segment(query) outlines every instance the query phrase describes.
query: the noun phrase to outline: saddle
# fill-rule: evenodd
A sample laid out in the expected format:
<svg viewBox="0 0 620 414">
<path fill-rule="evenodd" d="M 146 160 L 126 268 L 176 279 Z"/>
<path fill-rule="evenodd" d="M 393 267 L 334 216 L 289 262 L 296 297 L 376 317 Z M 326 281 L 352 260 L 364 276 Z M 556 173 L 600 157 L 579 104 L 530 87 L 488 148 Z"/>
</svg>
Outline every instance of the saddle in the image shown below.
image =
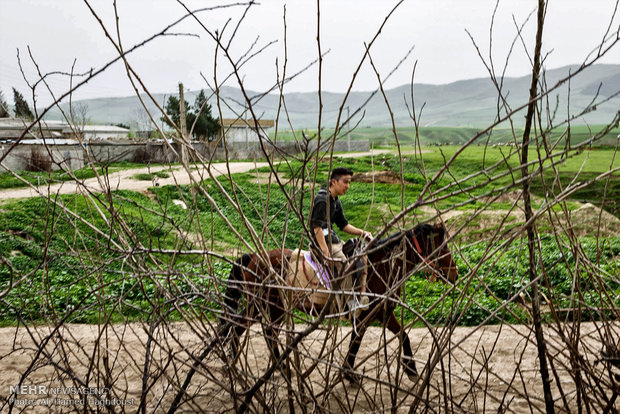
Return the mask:
<svg viewBox="0 0 620 414">
<path fill-rule="evenodd" d="M 293 293 L 293 300 L 295 303 L 302 304 L 304 308 L 323 307 L 327 301 L 332 288 L 332 282 L 334 278 L 330 273 L 327 267 L 314 258 L 312 252 L 298 249 L 294 249 L 290 258 L 287 275 L 285 279 L 287 286 L 294 288 Z M 343 252 L 347 257 L 351 257 L 357 253 L 360 244 L 358 239 L 350 239 L 343 246 Z M 363 269 L 363 260 L 358 260 L 353 264 L 352 276 L 354 284 L 362 275 Z"/>
</svg>

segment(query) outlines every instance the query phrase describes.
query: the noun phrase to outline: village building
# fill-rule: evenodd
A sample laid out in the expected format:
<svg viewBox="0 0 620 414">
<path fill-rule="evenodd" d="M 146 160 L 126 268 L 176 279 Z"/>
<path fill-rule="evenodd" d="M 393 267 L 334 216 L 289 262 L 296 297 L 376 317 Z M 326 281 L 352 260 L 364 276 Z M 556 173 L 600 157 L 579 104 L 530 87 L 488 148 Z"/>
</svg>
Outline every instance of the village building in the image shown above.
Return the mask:
<svg viewBox="0 0 620 414">
<path fill-rule="evenodd" d="M 14 170 L 49 171 L 57 169 L 79 169 L 90 163 L 111 163 L 125 161 L 140 163 L 158 163 L 179 162 L 178 155 L 182 153 L 182 144 L 172 136 L 163 139 L 128 139 L 130 130 L 121 127 L 106 125 L 98 125 L 70 126 L 60 121 L 41 121 L 24 135 L 24 130 L 31 124 L 26 120 L 11 118 L 0 119 L 0 155 L 3 159 L 0 170 Z M 253 120 L 235 119 L 222 119 L 220 131 L 215 139 L 209 142 L 203 141 L 192 141 L 191 145 L 194 151 L 207 158 L 216 159 L 249 159 L 267 156 L 284 156 L 306 150 L 315 150 L 310 146 L 304 149 L 295 142 L 278 142 L 277 146 L 271 142 L 261 142 L 261 137 L 266 139 L 269 129 L 275 126 L 274 120 L 259 120 L 257 125 Z M 355 150 L 360 151 L 368 150 L 368 141 L 355 141 L 356 147 L 351 149 L 344 140 L 338 140 L 334 150 L 339 151 Z"/>
<path fill-rule="evenodd" d="M 55 122 L 42 121 L 32 128 L 25 134 L 23 134 L 25 129 L 30 125 L 31 121 L 19 118 L 0 118 L 0 141 L 5 143 L 17 140 L 21 137 L 23 140 L 34 139 L 60 139 L 65 138 L 63 135 L 63 125 Z"/>
<path fill-rule="evenodd" d="M 7 142 L 19 139 L 25 140 L 38 139 L 52 139 L 57 140 L 66 139 L 75 140 L 79 137 L 84 140 L 127 139 L 131 130 L 112 125 L 93 125 L 71 126 L 62 121 L 48 120 L 42 120 L 35 125 L 22 137 L 24 130 L 29 126 L 31 122 L 27 120 L 19 118 L 0 118 L 0 140 Z M 53 143 L 58 143 L 62 141 L 56 141 Z"/>
<path fill-rule="evenodd" d="M 0 170 L 4 169 L 13 170 L 50 171 L 56 169 L 75 169 L 82 168 L 90 157 L 97 156 L 101 158 L 101 153 L 105 151 L 105 156 L 110 159 L 117 158 L 121 159 L 127 151 L 126 147 L 118 148 L 114 145 L 110 146 L 111 139 L 127 139 L 130 130 L 114 126 L 98 125 L 70 126 L 62 121 L 44 120 L 37 123 L 24 134 L 31 122 L 27 120 L 18 118 L 0 118 L 0 155 L 4 158 Z M 92 142 L 102 143 L 105 148 L 100 148 Z M 89 146 L 95 147 L 90 150 Z M 20 142 L 15 146 L 16 141 Z"/>
<path fill-rule="evenodd" d="M 237 147 L 241 144 L 245 144 L 246 147 L 259 143 L 259 135 L 257 134 L 255 122 L 254 120 L 234 119 L 229 119 L 223 118 L 220 123 L 221 127 L 220 132 L 220 138 L 223 138 L 228 146 Z M 273 127 L 276 123 L 272 120 L 258 120 L 258 124 L 259 128 L 265 130 Z M 223 142 L 219 145 L 223 146 Z"/>
<path fill-rule="evenodd" d="M 84 140 L 116 139 L 125 139 L 129 137 L 130 130 L 128 129 L 112 125 L 85 125 L 79 128 L 80 131 Z M 70 128 L 67 132 L 71 132 Z"/>
</svg>

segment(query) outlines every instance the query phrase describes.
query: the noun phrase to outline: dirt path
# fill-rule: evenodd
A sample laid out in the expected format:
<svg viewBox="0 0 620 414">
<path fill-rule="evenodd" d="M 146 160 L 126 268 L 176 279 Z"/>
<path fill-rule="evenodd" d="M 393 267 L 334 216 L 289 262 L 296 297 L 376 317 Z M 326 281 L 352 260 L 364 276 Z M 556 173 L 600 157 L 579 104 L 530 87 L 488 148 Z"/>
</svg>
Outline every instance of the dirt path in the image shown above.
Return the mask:
<svg viewBox="0 0 620 414">
<path fill-rule="evenodd" d="M 161 186 L 168 185 L 186 185 L 193 181 L 200 181 L 211 176 L 215 177 L 226 174 L 246 172 L 267 166 L 268 162 L 230 162 L 228 165 L 224 162 L 210 164 L 207 168 L 193 166 L 191 176 L 180 166 L 160 166 L 129 169 L 108 174 L 110 175 L 87 179 L 82 182 L 69 181 L 48 186 L 7 189 L 0 190 L 0 200 L 35 197 L 39 196 L 46 197 L 61 194 L 71 194 L 81 192 L 101 192 L 106 189 L 117 190 L 145 191 L 156 184 Z M 358 152 L 339 154 L 338 157 L 345 158 L 354 158 L 363 156 L 385 154 L 391 150 L 372 150 L 367 152 Z M 165 171 L 171 176 L 167 178 L 157 178 L 153 180 L 139 180 L 133 177 L 139 174 L 157 173 L 155 172 Z"/>
<path fill-rule="evenodd" d="M 233 162 L 227 163 L 211 163 L 206 169 L 202 166 L 193 166 L 191 176 L 180 165 L 136 168 L 119 171 L 104 176 L 87 179 L 82 182 L 69 181 L 46 186 L 6 189 L 0 189 L 0 201 L 4 200 L 42 196 L 47 197 L 59 194 L 70 194 L 82 192 L 101 192 L 106 189 L 117 190 L 145 191 L 156 184 L 161 186 L 168 185 L 184 185 L 211 177 L 215 177 L 229 173 L 228 167 L 231 173 L 247 172 L 259 168 L 268 166 L 268 162 Z M 379 149 L 364 152 L 354 152 L 336 155 L 341 158 L 355 158 L 364 156 L 385 154 L 394 152 L 393 150 Z M 153 180 L 139 180 L 133 177 L 139 174 L 157 173 L 155 172 L 165 171 L 171 176 L 167 178 L 157 178 Z M 409 151 L 402 154 L 409 154 L 415 151 Z"/>
<path fill-rule="evenodd" d="M 161 186 L 174 184 L 181 185 L 187 184 L 205 179 L 211 176 L 215 177 L 229 173 L 246 172 L 269 165 L 265 162 L 235 162 L 230 164 L 222 163 L 214 163 L 206 168 L 200 167 L 192 167 L 191 176 L 179 166 L 167 166 L 147 167 L 123 170 L 104 176 L 87 179 L 82 182 L 69 181 L 48 186 L 21 188 L 0 190 L 0 200 L 41 196 L 46 197 L 58 194 L 69 194 L 88 191 L 101 192 L 105 189 L 118 190 L 144 191 L 156 184 Z M 139 174 L 155 173 L 160 171 L 165 171 L 171 176 L 167 178 L 158 178 L 154 180 L 139 180 L 133 177 Z"/>
<path fill-rule="evenodd" d="M 120 399 L 126 406 L 109 407 L 121 412 L 136 412 L 143 384 L 145 355 L 151 355 L 148 377 L 147 411 L 163 412 L 171 403 L 179 382 L 187 373 L 188 350 L 198 353 L 212 334 L 200 321 L 164 324 L 152 332 L 154 343 L 148 344 L 150 326 L 136 323 L 104 327 L 96 325 L 65 325 L 53 334 L 51 327 L 0 328 L 0 403 L 10 397 L 10 387 L 21 384 L 36 391 L 16 396 L 22 405 L 15 410 L 20 413 L 24 404 L 36 405 L 29 412 L 74 412 L 64 403 L 80 398 L 73 387 L 103 387 L 108 396 Z M 535 343 L 527 325 L 494 325 L 475 328 L 457 327 L 449 338 L 444 359 L 431 370 L 429 388 L 423 392 L 434 412 L 444 412 L 435 403 L 447 398 L 457 412 L 504 412 L 519 413 L 544 412 L 545 408 Z M 291 385 L 297 397 L 287 394 L 287 378 L 281 372 L 275 373 L 260 394 L 275 411 L 288 412 L 287 398 L 291 397 L 298 413 L 303 401 L 307 403 L 303 412 L 389 412 L 391 408 L 400 413 L 407 413 L 421 384 L 409 380 L 398 366 L 399 353 L 397 337 L 377 327 L 369 328 L 358 355 L 356 369 L 364 378 L 360 387 L 352 387 L 338 380 L 346 351 L 351 327 L 315 330 L 298 345 L 299 360 L 304 372 L 314 363 L 318 364 L 309 374 L 301 390 L 296 375 Z M 229 367 L 214 353 L 203 361 L 203 368 L 193 377 L 189 393 L 193 401 L 183 406 L 181 412 L 234 412 L 233 394 L 238 396 L 266 371 L 270 363 L 269 352 L 259 325 L 254 325 L 243 344 L 242 354 L 234 367 Z M 575 406 L 577 398 L 566 346 L 551 326 L 547 328 L 547 341 L 556 369 L 552 387 L 557 409 L 564 406 L 558 387 L 562 386 L 567 406 Z M 582 323 L 579 329 L 583 362 L 593 370 L 590 380 L 605 379 L 603 364 L 594 365 L 602 346 L 599 329 L 594 323 Z M 424 373 L 434 352 L 434 336 L 445 333 L 443 329 L 416 328 L 408 330 L 419 370 Z M 253 403 L 252 412 L 263 412 L 257 398 Z M 41 399 L 53 398 L 49 406 L 43 406 Z M 88 408 L 95 409 L 95 401 L 89 399 Z M 617 331 L 618 323 L 610 323 L 608 327 Z M 44 349 L 43 355 L 37 355 L 38 348 Z M 297 326 L 296 332 L 303 330 L 306 326 Z M 620 408 L 617 401 L 612 409 Z"/>
</svg>

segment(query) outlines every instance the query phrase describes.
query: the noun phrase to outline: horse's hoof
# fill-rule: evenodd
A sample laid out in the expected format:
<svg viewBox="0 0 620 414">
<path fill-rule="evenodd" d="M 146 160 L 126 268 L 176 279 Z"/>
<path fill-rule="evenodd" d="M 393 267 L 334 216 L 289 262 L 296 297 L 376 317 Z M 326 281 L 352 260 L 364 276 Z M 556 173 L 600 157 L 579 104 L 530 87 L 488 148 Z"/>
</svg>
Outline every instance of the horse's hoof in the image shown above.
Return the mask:
<svg viewBox="0 0 620 414">
<path fill-rule="evenodd" d="M 416 368 L 415 361 L 411 358 L 407 358 L 403 357 L 402 360 L 402 364 L 405 372 L 409 379 L 410 380 L 414 382 L 419 378 L 419 375 Z"/>
<path fill-rule="evenodd" d="M 415 382 L 418 380 L 419 376 L 417 370 L 404 369 L 410 381 Z"/>
<path fill-rule="evenodd" d="M 344 374 L 344 378 L 348 381 L 350 386 L 359 387 L 360 387 L 362 382 L 362 378 L 361 375 L 353 373 L 346 373 Z"/>
<path fill-rule="evenodd" d="M 362 375 L 358 374 L 355 372 L 350 368 L 345 367 L 343 370 L 342 375 L 343 379 L 348 381 L 350 385 L 356 386 L 360 386 L 362 381 Z"/>
</svg>

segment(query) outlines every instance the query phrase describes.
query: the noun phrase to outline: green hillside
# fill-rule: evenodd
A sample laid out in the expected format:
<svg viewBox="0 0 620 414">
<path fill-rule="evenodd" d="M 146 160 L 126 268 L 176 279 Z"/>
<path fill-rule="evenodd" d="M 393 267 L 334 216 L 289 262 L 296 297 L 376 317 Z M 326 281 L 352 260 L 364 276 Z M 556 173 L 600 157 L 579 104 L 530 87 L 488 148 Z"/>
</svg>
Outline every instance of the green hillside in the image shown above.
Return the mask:
<svg viewBox="0 0 620 414">
<path fill-rule="evenodd" d="M 421 126 L 452 126 L 482 128 L 492 124 L 498 117 L 498 91 L 489 79 L 469 79 L 442 85 L 415 84 L 413 90 L 417 113 L 423 107 L 419 121 Z M 590 67 L 570 81 L 570 106 L 568 100 L 569 94 L 568 81 L 549 94 L 547 103 L 556 124 L 564 120 L 569 106 L 574 125 L 610 123 L 620 107 L 620 65 L 601 64 Z M 345 119 L 347 111 L 354 116 L 352 124 L 358 124 L 363 127 L 389 127 L 392 122 L 382 93 L 366 92 L 352 92 L 343 104 L 344 94 L 327 92 L 322 93 L 322 127 L 334 127 L 340 115 L 341 121 Z M 91 99 L 78 102 L 88 107 L 87 117 L 94 122 L 137 124 L 147 119 L 137 96 Z M 317 128 L 319 103 L 317 92 L 299 93 L 288 93 L 284 94 L 288 117 L 295 128 Z M 413 126 L 410 116 L 411 100 L 411 85 L 404 85 L 385 91 L 397 126 Z M 530 81 L 529 76 L 505 78 L 502 83 L 502 94 L 507 97 L 509 108 L 500 110 L 499 116 L 504 117 L 506 113 L 527 104 Z M 266 119 L 276 119 L 280 102 L 279 95 L 248 91 L 255 113 Z M 225 86 L 220 89 L 223 117 L 231 118 L 244 111 L 245 99 L 238 88 Z M 551 88 L 570 73 L 576 71 L 577 65 L 545 71 L 545 83 Z M 156 120 L 160 117 L 156 105 L 144 96 L 145 102 Z M 516 112 L 512 119 L 517 127 L 521 126 L 524 113 Z M 162 107 L 168 94 L 153 94 L 154 98 Z M 61 113 L 56 107 L 48 115 L 48 119 L 61 119 Z M 197 91 L 187 93 L 186 98 L 190 103 L 194 101 Z M 282 127 L 289 128 L 289 123 L 281 114 Z M 216 101 L 212 96 L 210 101 L 213 105 Z M 505 129 L 511 126 L 507 123 L 503 123 Z M 66 104 L 62 104 L 63 109 L 68 109 Z"/>
</svg>

